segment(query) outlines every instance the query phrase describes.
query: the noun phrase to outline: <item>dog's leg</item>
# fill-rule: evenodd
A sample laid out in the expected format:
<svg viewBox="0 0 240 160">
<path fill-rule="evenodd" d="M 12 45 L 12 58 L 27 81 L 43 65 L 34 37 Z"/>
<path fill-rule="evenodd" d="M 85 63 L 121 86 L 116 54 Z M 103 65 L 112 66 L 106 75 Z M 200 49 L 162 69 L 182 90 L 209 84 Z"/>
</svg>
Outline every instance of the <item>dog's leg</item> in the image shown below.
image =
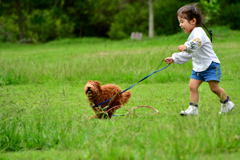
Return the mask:
<svg viewBox="0 0 240 160">
<path fill-rule="evenodd" d="M 128 102 L 130 97 L 131 97 L 131 93 L 132 92 L 128 91 L 124 93 L 123 96 L 123 104 L 126 104 Z"/>
<path fill-rule="evenodd" d="M 87 119 L 92 119 L 96 118 L 96 114 L 95 114 L 89 118 Z"/>
</svg>

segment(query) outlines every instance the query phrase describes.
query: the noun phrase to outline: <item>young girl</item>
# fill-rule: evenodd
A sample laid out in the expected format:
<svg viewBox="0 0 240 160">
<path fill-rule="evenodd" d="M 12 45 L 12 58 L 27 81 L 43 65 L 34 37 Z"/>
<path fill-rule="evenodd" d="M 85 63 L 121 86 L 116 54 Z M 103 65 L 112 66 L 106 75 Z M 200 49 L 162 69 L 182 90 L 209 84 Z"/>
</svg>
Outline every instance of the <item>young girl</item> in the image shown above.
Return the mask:
<svg viewBox="0 0 240 160">
<path fill-rule="evenodd" d="M 225 113 L 231 111 L 235 105 L 231 102 L 224 89 L 219 86 L 220 79 L 221 75 L 220 62 L 213 49 L 212 44 L 205 31 L 199 26 L 204 25 L 202 16 L 198 8 L 194 5 L 187 5 L 180 8 L 177 13 L 177 17 L 180 24 L 178 25 L 184 30 L 185 34 L 190 33 L 190 34 L 186 42 L 182 45 L 178 46 L 179 53 L 174 53 L 171 57 L 167 57 L 165 60 L 166 63 L 170 64 L 173 62 L 176 64 L 183 64 L 192 59 L 192 63 L 193 67 L 192 74 L 190 78 L 189 89 L 190 87 L 190 105 L 187 110 L 180 112 L 180 115 L 198 115 L 198 107 L 199 95 L 198 88 L 201 84 L 204 81 L 208 82 L 210 88 L 212 92 L 216 94 L 220 98 L 221 106 L 221 111 L 218 113 Z"/>
</svg>

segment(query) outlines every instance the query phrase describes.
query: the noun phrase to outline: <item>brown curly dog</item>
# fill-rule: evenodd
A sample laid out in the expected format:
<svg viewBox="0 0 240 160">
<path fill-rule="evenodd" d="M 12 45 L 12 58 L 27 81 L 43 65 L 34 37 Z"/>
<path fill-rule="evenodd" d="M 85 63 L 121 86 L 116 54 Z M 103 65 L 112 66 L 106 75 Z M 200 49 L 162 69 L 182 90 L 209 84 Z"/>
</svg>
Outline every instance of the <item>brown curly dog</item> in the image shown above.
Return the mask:
<svg viewBox="0 0 240 160">
<path fill-rule="evenodd" d="M 126 104 L 131 96 L 131 92 L 129 91 L 119 95 L 117 95 L 123 91 L 119 87 L 114 84 L 108 84 L 101 86 L 99 85 L 102 84 L 98 81 L 88 81 L 85 87 L 85 93 L 87 96 L 89 101 L 89 105 L 91 106 L 93 105 L 97 105 L 113 97 L 115 97 L 113 99 L 99 106 L 99 108 L 93 107 L 92 108 L 96 114 L 89 118 L 89 119 L 96 118 L 100 118 L 98 119 L 105 118 L 111 118 L 115 111 L 123 105 Z M 106 111 L 111 110 L 108 112 L 103 113 L 99 111 L 104 109 Z"/>
</svg>

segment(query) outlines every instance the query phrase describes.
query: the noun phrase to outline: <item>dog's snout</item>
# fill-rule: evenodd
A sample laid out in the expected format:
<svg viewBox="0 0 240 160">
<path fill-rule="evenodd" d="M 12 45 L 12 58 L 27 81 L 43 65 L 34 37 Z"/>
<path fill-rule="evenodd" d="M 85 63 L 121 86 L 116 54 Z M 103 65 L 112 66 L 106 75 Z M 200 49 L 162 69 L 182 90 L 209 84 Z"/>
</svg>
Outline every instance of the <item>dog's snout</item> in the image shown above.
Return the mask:
<svg viewBox="0 0 240 160">
<path fill-rule="evenodd" d="M 91 87 L 88 87 L 87 93 L 91 93 L 93 91 L 89 90 L 92 88 Z"/>
</svg>

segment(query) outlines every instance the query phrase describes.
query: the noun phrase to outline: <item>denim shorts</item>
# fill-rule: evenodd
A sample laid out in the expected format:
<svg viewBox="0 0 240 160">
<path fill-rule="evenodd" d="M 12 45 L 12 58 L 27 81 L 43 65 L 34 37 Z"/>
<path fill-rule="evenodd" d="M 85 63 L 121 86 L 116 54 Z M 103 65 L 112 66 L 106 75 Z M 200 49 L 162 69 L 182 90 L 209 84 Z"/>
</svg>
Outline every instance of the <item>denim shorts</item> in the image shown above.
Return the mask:
<svg viewBox="0 0 240 160">
<path fill-rule="evenodd" d="M 218 63 L 212 62 L 210 66 L 209 65 L 208 69 L 202 72 L 196 72 L 193 70 L 192 69 L 192 74 L 190 78 L 193 79 L 195 79 L 208 82 L 208 81 L 212 81 L 211 80 L 220 82 L 221 75 L 221 71 L 220 64 Z"/>
</svg>

